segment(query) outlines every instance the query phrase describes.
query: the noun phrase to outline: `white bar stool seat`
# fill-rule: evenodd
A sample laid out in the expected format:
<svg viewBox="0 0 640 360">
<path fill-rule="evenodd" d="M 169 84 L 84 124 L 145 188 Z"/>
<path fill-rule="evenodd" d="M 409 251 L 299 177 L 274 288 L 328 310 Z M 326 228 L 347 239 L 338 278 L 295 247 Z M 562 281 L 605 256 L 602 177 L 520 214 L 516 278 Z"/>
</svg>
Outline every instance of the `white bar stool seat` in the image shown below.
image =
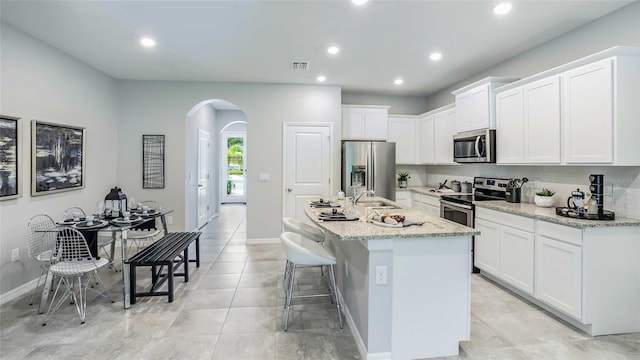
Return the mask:
<svg viewBox="0 0 640 360">
<path fill-rule="evenodd" d="M 286 310 L 285 314 L 285 332 L 288 328 L 288 322 L 292 298 L 302 298 L 326 296 L 333 297 L 337 308 L 339 318 L 340 328 L 343 329 L 343 322 L 341 312 L 341 306 L 336 292 L 335 271 L 336 257 L 330 250 L 318 243 L 293 232 L 283 232 L 280 237 L 286 253 L 288 262 L 287 273 L 289 273 L 287 285 L 285 305 Z M 316 294 L 310 295 L 293 295 L 293 288 L 297 266 L 327 266 L 329 269 L 329 293 Z"/>
<path fill-rule="evenodd" d="M 321 243 L 325 242 L 325 233 L 321 229 L 312 226 L 293 218 L 289 217 L 284 217 L 282 221 L 285 232 L 293 232 L 301 235 L 316 242 Z"/>
</svg>

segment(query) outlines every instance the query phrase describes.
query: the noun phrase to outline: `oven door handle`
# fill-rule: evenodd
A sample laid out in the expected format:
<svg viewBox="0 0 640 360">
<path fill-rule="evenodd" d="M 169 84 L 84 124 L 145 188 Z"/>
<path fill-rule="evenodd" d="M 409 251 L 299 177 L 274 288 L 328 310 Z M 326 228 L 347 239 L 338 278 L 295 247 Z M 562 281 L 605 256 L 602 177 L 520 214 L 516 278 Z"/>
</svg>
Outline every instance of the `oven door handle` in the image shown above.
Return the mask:
<svg viewBox="0 0 640 360">
<path fill-rule="evenodd" d="M 451 207 L 455 207 L 462 208 L 470 210 L 473 210 L 473 205 L 470 205 L 455 203 L 444 200 L 440 199 L 441 204 L 450 206 Z"/>
</svg>

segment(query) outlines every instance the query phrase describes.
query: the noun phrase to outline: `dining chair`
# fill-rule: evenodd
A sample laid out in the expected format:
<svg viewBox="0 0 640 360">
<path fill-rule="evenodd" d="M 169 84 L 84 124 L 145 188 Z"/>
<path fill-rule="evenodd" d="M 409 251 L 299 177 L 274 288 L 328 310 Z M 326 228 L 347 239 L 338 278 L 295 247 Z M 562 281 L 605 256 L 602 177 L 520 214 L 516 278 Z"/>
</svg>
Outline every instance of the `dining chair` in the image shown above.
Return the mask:
<svg viewBox="0 0 640 360">
<path fill-rule="evenodd" d="M 78 230 L 68 227 L 60 229 L 55 235 L 55 244 L 53 248 L 49 270 L 53 275 L 60 278 L 49 306 L 43 326 L 45 326 L 51 314 L 58 310 L 63 304 L 67 303 L 67 299 L 71 299 L 76 308 L 82 324 L 85 322 L 87 301 L 86 296 L 87 289 L 114 303 L 114 300 L 108 292 L 98 273 L 98 269 L 108 264 L 108 260 L 104 258 L 97 259 L 92 256 L 84 236 Z M 96 282 L 103 288 L 104 292 L 93 290 L 91 277 L 95 277 Z M 64 285 L 64 294 L 56 301 L 57 295 Z"/>
<path fill-rule="evenodd" d="M 84 210 L 82 208 L 78 207 L 71 207 L 67 209 L 66 209 L 63 214 L 62 220 L 73 219 L 74 215 L 74 213 L 79 213 L 81 217 L 82 218 L 86 218 L 86 214 Z"/>
<path fill-rule="evenodd" d="M 287 331 L 292 298 L 305 298 L 327 296 L 335 301 L 339 319 L 339 323 L 341 330 L 343 327 L 343 321 L 341 311 L 341 304 L 336 290 L 335 271 L 336 257 L 330 250 L 318 243 L 295 233 L 289 232 L 283 232 L 280 237 L 282 243 L 285 249 L 288 261 L 290 265 L 287 270 L 288 274 L 286 283 L 285 308 L 286 308 L 284 326 L 284 330 Z M 328 268 L 329 288 L 329 293 L 314 294 L 294 295 L 293 291 L 296 272 L 298 266 L 325 266 Z"/>
<path fill-rule="evenodd" d="M 134 245 L 138 250 L 154 242 L 157 235 L 161 233 L 162 229 L 156 225 L 156 219 L 154 219 L 149 222 L 144 224 L 137 228 L 135 227 L 127 232 L 127 240 L 130 241 L 128 245 L 128 249 L 131 249 Z M 142 206 L 147 206 L 151 210 L 161 211 L 162 209 L 160 205 L 155 201 L 151 200 L 141 201 Z"/>
<path fill-rule="evenodd" d="M 41 272 L 31 297 L 29 304 L 31 306 L 41 282 L 48 271 L 53 247 L 55 240 L 55 232 L 47 232 L 45 231 L 55 227 L 55 222 L 51 217 L 45 214 L 39 214 L 32 217 L 28 222 L 28 226 L 29 257 L 34 260 L 37 261 L 41 269 Z"/>
</svg>

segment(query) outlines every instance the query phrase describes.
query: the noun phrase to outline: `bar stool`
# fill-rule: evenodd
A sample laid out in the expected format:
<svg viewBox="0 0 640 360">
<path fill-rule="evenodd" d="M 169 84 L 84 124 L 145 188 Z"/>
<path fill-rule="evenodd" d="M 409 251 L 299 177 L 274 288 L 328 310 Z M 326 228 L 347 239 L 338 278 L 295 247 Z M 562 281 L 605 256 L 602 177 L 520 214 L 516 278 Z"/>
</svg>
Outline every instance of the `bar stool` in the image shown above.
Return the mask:
<svg viewBox="0 0 640 360">
<path fill-rule="evenodd" d="M 325 233 L 320 229 L 307 224 L 298 220 L 294 218 L 289 217 L 285 217 L 282 219 L 285 232 L 293 232 L 301 235 L 307 238 L 322 244 L 325 240 Z"/>
<path fill-rule="evenodd" d="M 325 296 L 334 297 L 336 306 L 341 330 L 343 327 L 343 322 L 341 312 L 341 306 L 337 294 L 334 268 L 336 263 L 336 257 L 331 251 L 318 243 L 293 232 L 283 232 L 280 237 L 286 253 L 288 262 L 291 265 L 286 268 L 289 273 L 286 292 L 285 306 L 286 310 L 284 330 L 287 331 L 291 302 L 292 298 L 304 298 Z M 295 279 L 296 269 L 299 266 L 327 266 L 329 269 L 329 293 L 306 295 L 293 295 L 293 288 Z"/>
</svg>

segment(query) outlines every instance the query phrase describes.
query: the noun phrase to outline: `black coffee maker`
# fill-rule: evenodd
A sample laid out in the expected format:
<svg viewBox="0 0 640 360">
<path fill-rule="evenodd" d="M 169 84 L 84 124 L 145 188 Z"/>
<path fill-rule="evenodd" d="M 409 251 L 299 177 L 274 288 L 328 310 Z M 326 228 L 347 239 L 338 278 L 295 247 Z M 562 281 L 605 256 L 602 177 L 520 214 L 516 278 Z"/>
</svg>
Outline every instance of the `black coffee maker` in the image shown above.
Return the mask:
<svg viewBox="0 0 640 360">
<path fill-rule="evenodd" d="M 603 207 L 604 179 L 604 175 L 599 174 L 595 175 L 590 175 L 589 178 L 590 183 L 591 183 L 589 188 L 591 193 L 591 197 L 595 199 L 597 204 L 597 213 L 601 215 L 604 211 Z"/>
<path fill-rule="evenodd" d="M 615 220 L 615 214 L 614 212 L 603 209 L 604 201 L 604 175 L 598 174 L 593 174 L 589 176 L 591 197 L 596 202 L 590 201 L 588 205 L 589 209 L 588 213 L 583 210 L 585 204 L 580 203 L 573 208 L 570 200 L 574 198 L 574 194 L 582 193 L 578 190 L 572 193 L 572 197 L 569 198 L 567 207 L 556 207 L 556 214 L 562 216 L 588 220 Z M 593 205 L 597 206 L 597 211 L 591 208 Z"/>
</svg>

